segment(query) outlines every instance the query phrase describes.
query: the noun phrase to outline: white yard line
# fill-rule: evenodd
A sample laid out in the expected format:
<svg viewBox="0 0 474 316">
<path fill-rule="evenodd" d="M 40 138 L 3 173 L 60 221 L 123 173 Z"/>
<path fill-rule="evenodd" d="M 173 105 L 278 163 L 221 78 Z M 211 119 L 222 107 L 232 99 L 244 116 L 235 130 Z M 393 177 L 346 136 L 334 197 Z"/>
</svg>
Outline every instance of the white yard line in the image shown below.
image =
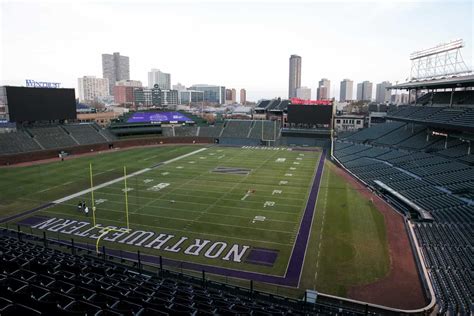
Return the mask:
<svg viewBox="0 0 474 316">
<path fill-rule="evenodd" d="M 141 170 L 140 170 L 130 174 L 125 177 L 125 176 L 120 177 L 115 179 L 101 184 L 85 190 L 80 191 L 76 193 L 62 198 L 54 201 L 52 202 L 56 204 L 62 203 L 67 201 L 78 197 L 82 195 L 90 193 L 93 190 L 97 190 L 108 186 L 115 183 L 122 181 L 126 178 L 131 178 L 149 171 L 153 168 L 146 168 Z M 172 159 L 164 162 L 163 164 L 167 164 L 187 157 L 203 151 L 208 148 L 202 148 L 200 149 L 181 156 Z"/>
<path fill-rule="evenodd" d="M 37 191 L 37 193 L 40 193 L 48 191 L 55 188 L 68 185 L 74 183 L 74 181 L 68 181 L 70 182 L 66 182 L 55 186 L 49 187 L 40 191 Z"/>
<path fill-rule="evenodd" d="M 155 156 L 152 156 L 141 160 L 145 161 L 156 158 L 157 157 L 159 156 L 157 155 L 153 155 Z"/>
</svg>

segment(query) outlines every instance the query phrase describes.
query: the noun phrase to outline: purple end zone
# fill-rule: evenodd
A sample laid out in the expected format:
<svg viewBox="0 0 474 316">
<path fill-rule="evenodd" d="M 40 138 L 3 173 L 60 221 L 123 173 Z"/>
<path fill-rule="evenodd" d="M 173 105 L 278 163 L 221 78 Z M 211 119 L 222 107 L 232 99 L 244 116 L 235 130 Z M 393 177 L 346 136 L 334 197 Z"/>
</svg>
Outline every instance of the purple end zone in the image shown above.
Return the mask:
<svg viewBox="0 0 474 316">
<path fill-rule="evenodd" d="M 303 266 L 305 254 L 308 242 L 317 199 L 326 155 L 326 150 L 324 149 L 321 155 L 313 181 L 308 199 L 294 247 L 291 254 L 286 274 L 284 277 L 239 270 L 181 261 L 165 258 L 163 258 L 163 264 L 189 270 L 204 271 L 208 273 L 228 276 L 231 277 L 251 280 L 278 285 L 291 286 L 298 286 Z M 137 260 L 137 253 L 112 249 L 106 249 L 107 254 L 130 259 Z M 158 265 L 159 261 L 159 256 L 155 256 L 142 254 L 140 258 L 142 262 Z M 10 217 L 14 218 L 38 211 L 53 204 L 49 203 L 38 208 Z M 93 246 L 77 242 L 76 246 L 84 248 L 90 248 Z M 261 251 L 266 250 L 271 253 L 272 249 L 257 248 L 253 248 Z"/>
<path fill-rule="evenodd" d="M 261 248 L 252 248 L 249 255 L 246 257 L 245 262 L 248 263 L 261 265 L 272 266 L 276 260 L 279 251 L 277 250 Z"/>
</svg>

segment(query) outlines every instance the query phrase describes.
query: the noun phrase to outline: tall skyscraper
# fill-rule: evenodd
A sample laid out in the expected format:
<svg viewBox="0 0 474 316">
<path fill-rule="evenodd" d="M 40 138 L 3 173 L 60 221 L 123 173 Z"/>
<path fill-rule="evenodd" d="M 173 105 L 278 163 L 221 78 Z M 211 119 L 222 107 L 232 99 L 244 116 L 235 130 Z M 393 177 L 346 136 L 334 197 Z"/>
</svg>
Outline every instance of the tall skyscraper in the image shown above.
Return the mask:
<svg viewBox="0 0 474 316">
<path fill-rule="evenodd" d="M 163 90 L 170 90 L 171 88 L 171 77 L 169 73 L 166 73 L 162 72 L 158 69 L 151 69 L 151 70 L 148 74 L 148 88 L 153 88 L 157 83 L 159 87 L 159 88 Z"/>
<path fill-rule="evenodd" d="M 391 91 L 387 89 L 385 89 L 389 86 L 391 86 L 391 83 L 387 81 L 385 81 L 376 85 L 376 102 L 379 103 L 383 103 L 388 102 L 390 101 Z"/>
<path fill-rule="evenodd" d="M 330 98 L 330 80 L 324 78 L 319 81 L 317 92 L 317 100 L 326 100 Z"/>
<path fill-rule="evenodd" d="M 301 69 L 302 59 L 300 56 L 296 55 L 291 55 L 289 61 L 289 90 L 288 94 L 289 98 L 295 98 L 296 96 L 296 89 L 301 87 Z"/>
<path fill-rule="evenodd" d="M 339 101 L 342 102 L 353 100 L 353 81 L 349 79 L 344 79 L 340 84 L 340 97 Z"/>
<path fill-rule="evenodd" d="M 357 100 L 360 101 L 371 101 L 372 99 L 372 83 L 368 81 L 364 81 L 364 82 L 358 84 L 357 87 Z"/>
<path fill-rule="evenodd" d="M 246 105 L 246 90 L 242 88 L 240 91 L 240 104 L 245 105 Z"/>
<path fill-rule="evenodd" d="M 120 52 L 115 52 L 112 54 L 102 54 L 102 58 L 103 78 L 107 78 L 109 81 L 109 95 L 113 95 L 113 89 L 115 85 L 115 82 L 122 80 L 129 80 L 130 76 L 129 57 L 124 56 L 120 56 Z"/>
<path fill-rule="evenodd" d="M 87 102 L 96 101 L 97 98 L 104 97 L 109 95 L 109 83 L 108 79 L 104 78 L 97 78 L 94 76 L 85 76 L 78 79 L 78 84 L 79 100 L 82 102 Z"/>
<path fill-rule="evenodd" d="M 297 88 L 296 93 L 297 91 L 297 95 L 296 97 L 300 99 L 306 100 L 310 100 L 311 98 L 311 89 L 307 87 L 299 87 L 301 88 Z"/>
</svg>

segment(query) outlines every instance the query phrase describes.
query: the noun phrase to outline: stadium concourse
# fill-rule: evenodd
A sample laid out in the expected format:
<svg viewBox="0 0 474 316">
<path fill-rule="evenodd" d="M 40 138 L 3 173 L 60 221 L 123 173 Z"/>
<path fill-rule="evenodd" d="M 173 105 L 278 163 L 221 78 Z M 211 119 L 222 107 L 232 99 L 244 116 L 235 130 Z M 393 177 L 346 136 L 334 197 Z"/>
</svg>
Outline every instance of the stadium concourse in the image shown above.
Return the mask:
<svg viewBox="0 0 474 316">
<path fill-rule="evenodd" d="M 406 217 L 409 228 L 416 236 L 414 240 L 422 253 L 422 262 L 426 267 L 434 289 L 440 314 L 468 315 L 473 313 L 473 288 L 474 192 L 474 156 L 472 152 L 472 143 L 474 139 L 474 90 L 457 91 L 452 92 L 431 92 L 420 97 L 414 105 L 400 107 L 387 113 L 387 123 L 339 136 L 334 145 L 334 158 L 345 168 L 358 179 L 382 196 Z"/>
</svg>

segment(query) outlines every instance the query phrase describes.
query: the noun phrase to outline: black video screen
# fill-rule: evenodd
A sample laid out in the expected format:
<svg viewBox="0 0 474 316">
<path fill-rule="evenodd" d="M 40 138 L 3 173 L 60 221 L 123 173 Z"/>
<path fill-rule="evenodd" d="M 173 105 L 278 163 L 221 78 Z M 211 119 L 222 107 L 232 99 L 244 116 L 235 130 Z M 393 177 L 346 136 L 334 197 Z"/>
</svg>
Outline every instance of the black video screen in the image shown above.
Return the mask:
<svg viewBox="0 0 474 316">
<path fill-rule="evenodd" d="M 74 89 L 46 88 L 9 87 L 6 87 L 7 98 L 10 120 L 12 122 L 52 120 L 76 119 L 76 108 L 75 93 Z"/>
<path fill-rule="evenodd" d="M 332 115 L 332 105 L 304 105 L 294 104 L 288 106 L 288 123 L 301 124 L 317 125 L 329 124 L 331 123 Z"/>
</svg>

